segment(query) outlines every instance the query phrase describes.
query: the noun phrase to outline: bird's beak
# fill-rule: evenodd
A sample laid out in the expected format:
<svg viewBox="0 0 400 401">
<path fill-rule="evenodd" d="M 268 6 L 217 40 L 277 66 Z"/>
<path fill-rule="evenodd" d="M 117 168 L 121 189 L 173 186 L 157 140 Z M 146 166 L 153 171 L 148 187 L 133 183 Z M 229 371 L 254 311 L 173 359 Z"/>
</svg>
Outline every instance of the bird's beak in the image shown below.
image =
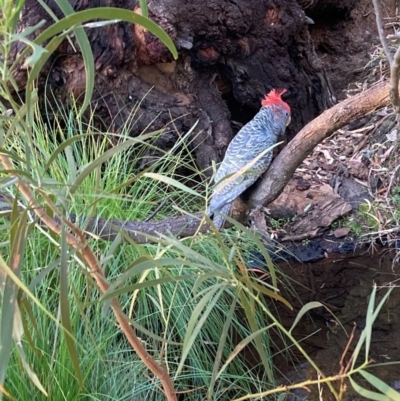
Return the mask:
<svg viewBox="0 0 400 401">
<path fill-rule="evenodd" d="M 286 127 L 290 124 L 291 120 L 291 116 L 290 115 L 286 124 Z"/>
</svg>

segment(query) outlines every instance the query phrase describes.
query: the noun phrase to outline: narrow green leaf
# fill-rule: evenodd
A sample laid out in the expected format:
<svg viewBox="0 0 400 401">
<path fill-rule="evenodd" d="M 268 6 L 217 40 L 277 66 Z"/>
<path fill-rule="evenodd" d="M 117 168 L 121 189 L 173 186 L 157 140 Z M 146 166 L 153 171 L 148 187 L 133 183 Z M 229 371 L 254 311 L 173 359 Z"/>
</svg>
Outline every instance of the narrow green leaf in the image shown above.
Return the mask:
<svg viewBox="0 0 400 401">
<path fill-rule="evenodd" d="M 139 2 L 141 10 L 141 15 L 146 18 L 148 18 L 148 11 L 147 0 L 139 0 Z"/>
<path fill-rule="evenodd" d="M 386 395 L 371 391 L 361 386 L 355 382 L 352 378 L 353 377 L 349 377 L 349 380 L 351 384 L 355 391 L 365 398 L 377 401 L 388 401 L 392 400 L 392 399 L 386 396 Z"/>
<path fill-rule="evenodd" d="M 214 387 L 216 381 L 219 376 L 218 371 L 221 362 L 226 341 L 228 334 L 229 329 L 232 323 L 233 318 L 236 307 L 237 301 L 237 297 L 235 296 L 232 303 L 225 321 L 221 335 L 215 359 L 207 396 L 208 399 L 213 399 Z"/>
<path fill-rule="evenodd" d="M 258 336 L 276 326 L 276 324 L 274 323 L 260 329 L 248 336 L 239 343 L 231 353 L 224 364 L 221 368 L 217 375 L 217 378 L 221 376 L 221 375 L 226 369 L 236 356 L 251 342 Z"/>
<path fill-rule="evenodd" d="M 293 308 L 291 304 L 284 298 L 276 292 L 272 291 L 267 288 L 256 283 L 249 277 L 243 277 L 239 280 L 249 287 L 250 287 L 256 291 L 260 292 L 266 295 L 271 298 L 280 302 L 287 306 L 289 309 L 293 310 Z"/>
<path fill-rule="evenodd" d="M 246 233 L 247 236 L 254 241 L 257 246 L 259 250 L 262 254 L 267 264 L 268 269 L 270 273 L 272 284 L 277 289 L 277 280 L 276 276 L 275 267 L 269 254 L 267 250 L 259 238 L 242 224 L 238 222 L 229 216 L 226 216 L 226 219 L 239 229 Z"/>
<path fill-rule="evenodd" d="M 35 331 L 36 335 L 39 333 L 37 324 L 36 319 L 33 313 L 31 306 L 25 297 L 23 297 L 19 303 L 21 311 L 20 315 L 23 327 L 24 334 L 27 341 L 31 349 L 38 358 L 42 355 L 39 350 L 36 346 L 31 334 L 31 331 Z M 25 313 L 27 314 L 32 325 L 32 326 L 29 326 L 24 314 Z M 33 326 L 33 330 L 32 329 Z"/>
<path fill-rule="evenodd" d="M 241 301 L 241 305 L 245 312 L 246 318 L 250 326 L 252 333 L 259 331 L 258 323 L 255 318 L 255 308 L 254 301 L 246 297 L 246 295 L 242 292 L 240 292 L 239 295 Z M 272 371 L 271 366 L 272 361 L 270 362 L 267 357 L 267 351 L 264 347 L 262 340 L 258 335 L 254 339 L 255 346 L 262 362 L 268 379 L 270 383 L 274 383 L 274 379 Z"/>
<path fill-rule="evenodd" d="M 149 173 L 151 172 L 143 174 L 146 177 L 151 178 L 175 187 L 184 191 L 194 196 L 203 197 L 203 196 L 196 191 L 195 191 L 178 181 L 172 178 L 156 173 Z"/>
<path fill-rule="evenodd" d="M 182 348 L 182 354 L 175 376 L 175 381 L 181 372 L 185 361 L 190 351 L 195 340 L 207 318 L 216 304 L 225 288 L 225 285 L 221 284 L 217 284 L 210 287 L 208 293 L 204 295 L 194 309 L 188 324 Z"/>
<path fill-rule="evenodd" d="M 74 193 L 79 186 L 84 180 L 87 176 L 109 159 L 118 153 L 126 149 L 144 141 L 154 136 L 157 133 L 154 132 L 144 135 L 139 138 L 133 138 L 121 143 L 106 151 L 103 155 L 99 156 L 96 160 L 88 164 L 79 174 L 76 180 L 70 189 L 70 194 Z"/>
<path fill-rule="evenodd" d="M 400 401 L 400 393 L 395 390 L 390 386 L 377 377 L 366 371 L 360 369 L 359 373 L 373 386 L 381 392 L 386 396 L 390 398 L 390 400 L 399 401 Z"/>
<path fill-rule="evenodd" d="M 390 294 L 394 287 L 391 287 L 387 292 L 381 300 L 370 318 L 366 322 L 366 327 L 362 332 L 355 348 L 353 352 L 353 357 L 352 361 L 351 368 L 354 369 L 358 356 L 363 345 L 366 340 L 367 332 L 372 329 L 371 327 L 376 319 L 379 313 Z M 371 297 L 370 299 L 367 312 L 367 315 L 370 311 Z M 373 292 L 377 289 L 374 287 Z M 369 328 L 367 328 L 368 323 Z"/>
<path fill-rule="evenodd" d="M 77 27 L 74 31 L 77 41 L 81 50 L 82 56 L 83 57 L 86 75 L 85 94 L 84 101 L 80 110 L 79 115 L 83 113 L 89 105 L 91 101 L 94 87 L 95 75 L 95 66 L 93 54 L 89 40 L 85 31 L 82 27 Z M 66 0 L 55 0 L 63 12 L 67 16 L 76 13 L 70 3 Z"/>
<path fill-rule="evenodd" d="M 58 319 L 49 312 L 46 307 L 41 304 L 40 302 L 20 279 L 5 262 L 0 252 L 0 269 L 9 276 L 16 285 L 35 303 L 43 313 L 49 317 L 58 327 L 59 325 Z M 3 298 L 4 300 L 4 295 Z"/>
<path fill-rule="evenodd" d="M 289 331 L 289 333 L 291 333 L 303 316 L 311 310 L 320 307 L 325 307 L 323 304 L 317 301 L 313 301 L 306 304 L 301 308 L 296 317 Z"/>
<path fill-rule="evenodd" d="M 33 371 L 30 366 L 22 346 L 22 338 L 24 331 L 24 329 L 18 305 L 16 305 L 14 317 L 13 336 L 16 346 L 16 348 L 24 369 L 28 376 L 36 387 L 46 396 L 48 395 L 37 376 Z"/>
<path fill-rule="evenodd" d="M 167 259 L 169 258 L 161 259 L 152 259 L 146 256 L 141 256 L 132 263 L 123 274 L 121 274 L 115 282 L 111 284 L 109 288 L 103 295 L 101 299 L 108 298 L 108 294 L 110 293 L 120 286 L 129 278 L 137 275 L 144 272 L 144 271 L 153 269 L 156 267 L 180 265 L 184 264 L 182 260 L 178 259 Z"/>
<path fill-rule="evenodd" d="M 61 320 L 65 336 L 64 336 L 71 362 L 74 368 L 76 378 L 80 386 L 83 387 L 83 377 L 79 362 L 78 354 L 75 345 L 75 339 L 64 331 L 66 329 L 68 333 L 73 333 L 70 317 L 70 310 L 68 296 L 68 260 L 67 251 L 68 247 L 66 239 L 66 232 L 65 225 L 63 223 L 61 229 L 61 252 L 60 275 L 60 304 Z"/>
<path fill-rule="evenodd" d="M 207 257 L 194 250 L 188 246 L 184 245 L 182 242 L 175 238 L 160 234 L 160 238 L 164 240 L 167 244 L 175 246 L 184 255 L 192 260 L 197 262 L 199 267 L 201 266 L 205 270 L 213 270 L 223 274 L 226 272 L 226 268 L 222 267 L 211 260 Z M 148 236 L 151 238 L 155 239 L 155 237 Z M 184 263 L 187 264 L 186 260 Z"/>
<path fill-rule="evenodd" d="M 4 290 L 2 302 L 0 322 L 0 358 L 1 362 L 0 367 L 0 386 L 4 388 L 4 383 L 12 348 L 12 340 L 13 322 L 16 303 L 17 295 L 17 287 L 11 278 L 7 277 Z"/>
<path fill-rule="evenodd" d="M 177 342 L 169 340 L 166 339 L 158 335 L 157 335 L 144 327 L 138 323 L 133 319 L 129 319 L 129 318 L 125 316 L 135 330 L 136 330 L 145 334 L 144 335 L 148 336 L 153 339 L 153 340 L 158 341 L 162 344 L 178 346 L 182 346 L 182 343 Z"/>
<path fill-rule="evenodd" d="M 374 285 L 369 299 L 367 311 L 366 316 L 366 322 L 364 332 L 365 330 L 365 362 L 367 363 L 369 360 L 369 354 L 372 337 L 372 333 L 374 318 L 373 319 L 375 303 L 376 295 L 376 285 Z"/>
<path fill-rule="evenodd" d="M 37 79 L 39 75 L 41 70 L 45 64 L 64 39 L 68 32 L 63 33 L 65 34 L 52 38 L 44 50 L 40 54 L 36 48 L 33 55 L 25 60 L 25 63 L 33 66 L 29 73 L 28 78 L 26 85 L 25 98 L 25 103 L 28 111 L 33 110 L 32 102 L 33 96 L 33 81 Z M 33 114 L 29 113 L 28 112 L 27 117 L 33 118 Z M 33 126 L 33 119 L 29 122 Z M 40 46 L 34 45 L 38 48 Z"/>
<path fill-rule="evenodd" d="M 93 134 L 89 133 L 88 134 L 76 135 L 62 142 L 51 154 L 46 164 L 45 163 L 44 171 L 46 171 L 51 165 L 54 161 L 59 155 L 62 152 L 68 147 L 72 145 L 74 143 L 84 138 L 86 138 L 91 135 Z"/>
<path fill-rule="evenodd" d="M 210 279 L 220 279 L 222 278 L 229 279 L 232 277 L 229 271 L 225 272 L 226 273 L 212 271 L 207 273 L 203 273 L 199 275 L 197 275 L 197 279 L 193 287 L 192 292 L 195 296 L 200 296 L 197 292 L 204 281 L 206 281 Z"/>
<path fill-rule="evenodd" d="M 100 265 L 104 272 L 108 265 L 108 264 L 112 259 L 117 249 L 121 244 L 123 240 L 123 238 L 120 232 L 119 232 L 116 237 L 112 242 L 107 251 L 105 255 L 100 261 Z"/>
<path fill-rule="evenodd" d="M 100 298 L 100 302 L 112 298 L 117 297 L 122 294 L 139 290 L 146 288 L 152 288 L 167 283 L 183 281 L 196 278 L 198 275 L 182 275 L 180 276 L 163 277 L 156 279 L 150 280 L 134 284 L 125 286 L 119 289 L 110 292 L 108 291 Z"/>
<path fill-rule="evenodd" d="M 162 28 L 150 20 L 140 15 L 129 10 L 111 7 L 99 7 L 95 8 L 76 12 L 53 24 L 43 32 L 35 39 L 35 43 L 40 44 L 65 30 L 91 20 L 102 19 L 108 20 L 113 19 L 129 22 L 140 25 L 157 37 L 162 41 L 171 52 L 174 58 L 177 59 L 178 55 L 175 45 L 171 39 Z"/>
<path fill-rule="evenodd" d="M 11 217 L 10 244 L 10 267 L 7 267 L 9 271 L 5 271 L 6 277 L 1 307 L 0 326 L 0 386 L 4 387 L 4 383 L 12 348 L 13 331 L 22 330 L 22 324 L 18 327 L 19 321 L 14 319 L 17 312 L 17 306 L 18 288 L 15 282 L 9 274 L 10 270 L 12 274 L 19 278 L 20 272 L 26 241 L 25 237 L 27 224 L 27 212 L 18 213 L 18 206 L 17 201 L 14 201 Z M 14 327 L 14 322 L 17 325 Z"/>
</svg>

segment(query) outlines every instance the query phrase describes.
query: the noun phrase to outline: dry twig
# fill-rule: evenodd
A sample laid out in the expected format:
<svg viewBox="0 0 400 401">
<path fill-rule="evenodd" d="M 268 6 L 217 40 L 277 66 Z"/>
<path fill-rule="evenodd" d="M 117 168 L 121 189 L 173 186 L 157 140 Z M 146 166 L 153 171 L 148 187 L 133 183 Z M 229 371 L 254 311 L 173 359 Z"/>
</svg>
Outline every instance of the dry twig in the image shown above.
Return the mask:
<svg viewBox="0 0 400 401">
<path fill-rule="evenodd" d="M 397 115 L 399 120 L 400 109 L 399 86 L 400 58 L 400 47 L 396 50 L 394 57 L 389 47 L 387 39 L 384 32 L 383 19 L 381 11 L 380 0 L 372 0 L 374 5 L 376 20 L 378 31 L 380 41 L 390 66 L 390 95 L 392 104 L 395 111 Z M 393 39 L 397 39 L 397 35 L 391 35 L 390 38 Z"/>
</svg>

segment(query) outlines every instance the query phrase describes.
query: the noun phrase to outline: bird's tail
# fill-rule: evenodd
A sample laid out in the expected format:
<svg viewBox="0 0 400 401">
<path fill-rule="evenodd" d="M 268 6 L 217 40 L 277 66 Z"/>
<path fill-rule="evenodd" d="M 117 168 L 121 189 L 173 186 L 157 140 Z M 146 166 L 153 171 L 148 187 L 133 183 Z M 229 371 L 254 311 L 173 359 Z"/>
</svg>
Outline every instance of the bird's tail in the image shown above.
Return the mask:
<svg viewBox="0 0 400 401">
<path fill-rule="evenodd" d="M 230 210 L 231 205 L 231 201 L 230 203 L 226 204 L 219 210 L 218 211 L 219 213 L 217 214 L 213 213 L 213 222 L 217 229 L 223 228 L 226 218 L 220 214 L 227 215 L 228 215 Z"/>
</svg>

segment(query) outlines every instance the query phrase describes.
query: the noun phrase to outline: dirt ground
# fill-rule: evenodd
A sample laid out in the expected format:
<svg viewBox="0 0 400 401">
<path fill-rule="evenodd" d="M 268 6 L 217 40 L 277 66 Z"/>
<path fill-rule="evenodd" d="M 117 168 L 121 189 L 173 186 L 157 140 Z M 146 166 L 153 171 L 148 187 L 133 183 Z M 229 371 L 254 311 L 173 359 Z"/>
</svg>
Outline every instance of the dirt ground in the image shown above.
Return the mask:
<svg viewBox="0 0 400 401">
<path fill-rule="evenodd" d="M 335 94 L 338 100 L 344 99 L 350 88 L 356 89 L 357 83 L 364 82 L 369 72 L 368 65 L 371 61 L 371 56 L 375 51 L 379 43 L 372 0 L 359 0 L 351 11 L 344 17 L 340 14 L 328 18 L 325 12 L 322 19 L 312 15 L 315 24 L 310 26 L 310 30 L 317 53 L 322 61 L 330 79 Z M 396 12 L 394 0 L 381 0 L 381 5 L 388 33 L 393 27 L 392 23 Z"/>
<path fill-rule="evenodd" d="M 398 223 L 390 214 L 395 187 L 400 187 L 400 179 L 395 167 L 400 163 L 399 138 L 395 116 L 391 108 L 387 107 L 355 121 L 338 131 L 318 145 L 299 167 L 294 176 L 278 199 L 269 206 L 270 218 L 285 220 L 284 230 L 277 229 L 272 235 L 282 241 L 301 241 L 320 236 L 330 230 L 332 223 L 342 216 L 349 215 L 358 224 L 356 213 L 361 203 L 375 202 L 387 210 L 383 213 L 373 211 L 379 231 L 390 230 Z M 316 24 L 309 26 L 317 51 L 329 75 L 334 92 L 339 100 L 359 92 L 388 75 L 388 68 L 379 43 L 372 2 L 368 0 L 360 0 L 344 21 L 342 17 L 328 21 L 312 16 Z M 382 1 L 382 7 L 387 34 L 400 27 L 400 16 L 392 1 Z M 341 229 L 337 234 L 339 238 L 355 234 Z M 296 216 L 296 220 L 287 224 L 286 222 Z"/>
</svg>

